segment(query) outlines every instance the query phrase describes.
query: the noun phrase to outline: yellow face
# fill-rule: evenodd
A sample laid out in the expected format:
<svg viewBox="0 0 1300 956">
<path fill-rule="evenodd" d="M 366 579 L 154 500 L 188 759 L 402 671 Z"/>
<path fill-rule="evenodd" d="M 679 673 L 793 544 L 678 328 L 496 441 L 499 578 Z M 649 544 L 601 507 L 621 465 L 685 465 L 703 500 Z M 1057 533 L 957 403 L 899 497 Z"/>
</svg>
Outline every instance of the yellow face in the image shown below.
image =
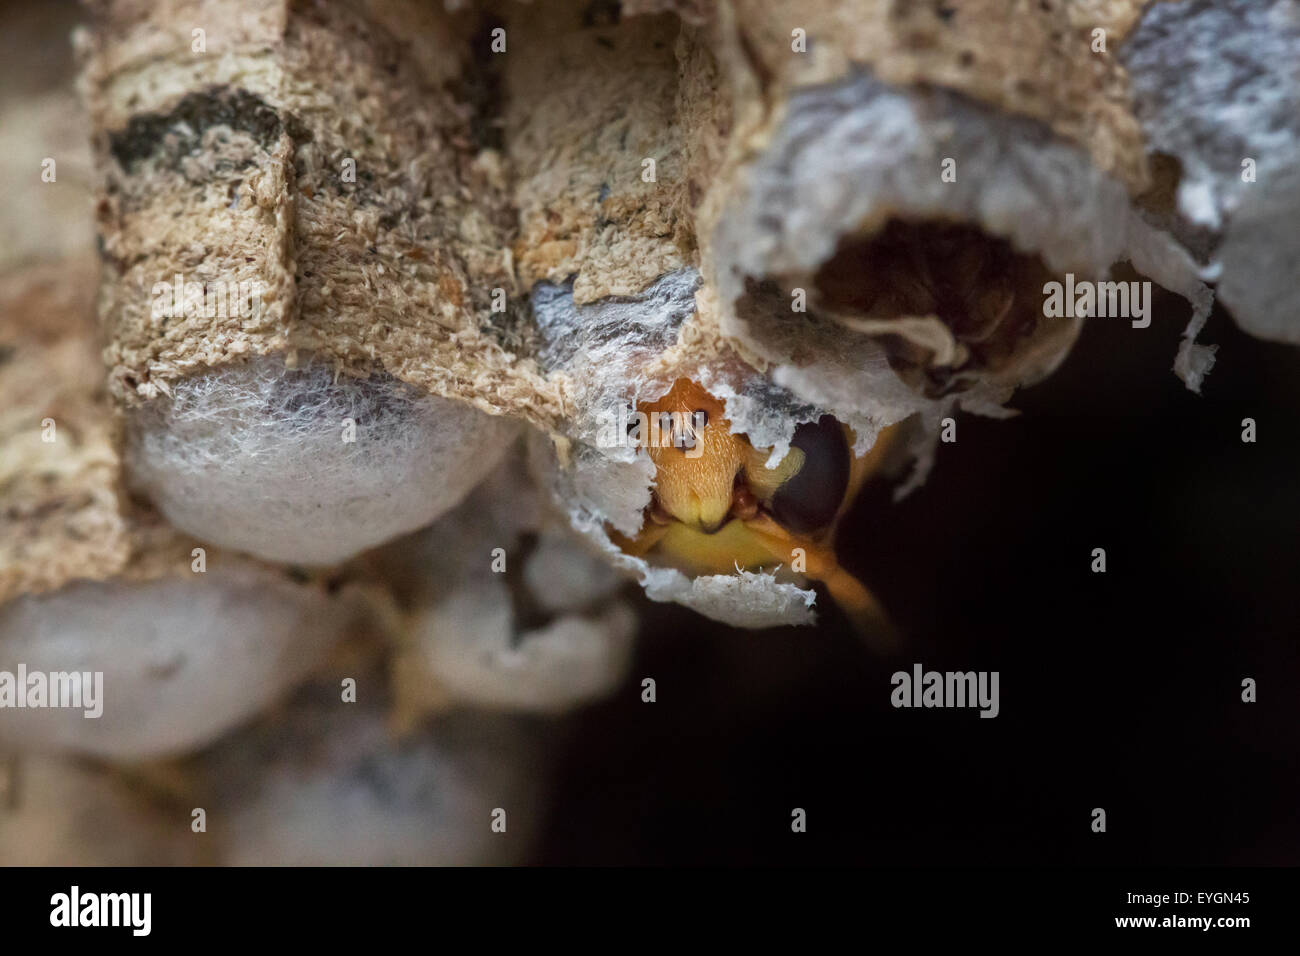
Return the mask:
<svg viewBox="0 0 1300 956">
<path fill-rule="evenodd" d="M 640 408 L 652 422 L 676 423 L 686 434 L 673 435 L 668 428 L 658 428 L 659 435 L 678 439 L 651 442 L 646 449 L 657 470 L 652 518 L 659 520 L 670 519 L 704 534 L 716 534 L 731 517 L 753 518 L 751 476 L 758 477 L 765 487 L 777 481 L 775 474 L 762 466 L 762 460 L 743 435 L 732 435 L 723 404 L 688 379 L 679 379 L 665 396 L 654 402 L 641 404 Z"/>
<path fill-rule="evenodd" d="M 885 449 L 887 429 L 870 453 L 855 459 L 850 452 L 852 433 L 828 416 L 797 428 L 790 451 L 775 468 L 765 467 L 771 450 L 754 448 L 743 434 L 733 434 L 722 403 L 689 379 L 679 379 L 662 398 L 638 406 L 650 424 L 649 440 L 641 442 L 657 469 L 652 499 L 642 531 L 632 540 L 614 536 L 624 551 L 696 576 L 785 566 L 825 583 L 838 602 L 865 628 L 879 625 L 881 616 L 875 602 L 861 585 L 838 566 L 830 543 L 836 523 Z"/>
</svg>

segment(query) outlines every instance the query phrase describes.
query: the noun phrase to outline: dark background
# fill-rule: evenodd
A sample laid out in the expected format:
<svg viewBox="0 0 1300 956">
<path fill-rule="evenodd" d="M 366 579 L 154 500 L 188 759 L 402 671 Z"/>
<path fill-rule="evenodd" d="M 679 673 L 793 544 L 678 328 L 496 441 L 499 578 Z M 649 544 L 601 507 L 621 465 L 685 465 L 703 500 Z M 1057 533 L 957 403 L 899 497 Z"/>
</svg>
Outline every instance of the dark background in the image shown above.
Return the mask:
<svg viewBox="0 0 1300 956">
<path fill-rule="evenodd" d="M 1201 396 L 1190 393 L 1170 370 L 1187 313 L 1183 300 L 1157 290 L 1152 325 L 1141 331 L 1120 320 L 1092 319 L 1065 364 L 1047 381 L 1018 393 L 1010 404 L 1023 414 L 1007 422 L 961 415 L 956 444 L 942 445 L 928 483 L 896 505 L 888 485 L 869 485 L 840 529 L 840 560 L 879 596 L 909 640 L 897 659 L 873 655 L 823 597 L 819 627 L 751 632 L 724 627 L 676 606 L 645 603 L 645 621 L 630 679 L 619 695 L 572 717 L 547 834 L 536 860 L 547 863 L 1130 864 L 1300 864 L 1299 551 L 1300 349 L 1252 340 L 1217 309 L 1199 340 L 1221 346 Z M 977 710 L 891 708 L 889 675 L 916 662 L 931 670 L 1000 670 L 1000 717 L 980 720 Z M 1241 702 L 1241 679 L 1257 680 L 1258 703 Z M 1092 548 L 1106 548 L 1107 573 L 1091 573 Z M 657 703 L 640 702 L 640 681 L 657 680 Z M 808 832 L 791 833 L 793 807 L 807 810 Z M 1243 417 L 1257 420 L 1257 443 L 1241 442 Z M 1107 833 L 1091 832 L 1093 807 L 1107 810 Z"/>
</svg>

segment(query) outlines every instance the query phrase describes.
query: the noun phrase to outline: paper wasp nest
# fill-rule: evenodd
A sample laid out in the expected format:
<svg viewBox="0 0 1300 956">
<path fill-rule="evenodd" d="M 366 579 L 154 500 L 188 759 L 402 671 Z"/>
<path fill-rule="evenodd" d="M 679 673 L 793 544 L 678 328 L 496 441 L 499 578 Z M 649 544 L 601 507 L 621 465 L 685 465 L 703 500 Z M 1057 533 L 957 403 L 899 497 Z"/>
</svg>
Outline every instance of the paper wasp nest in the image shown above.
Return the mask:
<svg viewBox="0 0 1300 956">
<path fill-rule="evenodd" d="M 0 279 L 0 346 L 6 358 L 0 367 L 0 474 L 5 506 L 0 512 L 0 672 L 102 674 L 101 716 L 85 720 L 82 709 L 5 710 L 0 726 L 0 747 L 21 751 L 67 752 L 132 759 L 182 752 L 207 743 L 253 715 L 309 674 L 315 663 L 361 619 L 362 609 L 354 594 L 330 594 L 322 579 L 312 580 L 188 538 L 126 500 L 93 330 L 92 275 L 83 260 L 71 259 L 56 265 L 29 267 Z"/>
<path fill-rule="evenodd" d="M 101 310 L 109 336 L 110 389 L 126 413 L 126 467 L 134 489 L 145 493 L 175 525 L 214 542 L 274 560 L 327 565 L 427 523 L 458 502 L 490 467 L 514 428 L 499 413 L 554 400 L 507 352 L 509 314 L 488 312 L 514 288 L 503 257 L 501 173 L 474 155 L 471 126 L 443 86 L 461 67 L 456 30 L 438 13 L 410 3 L 303 8 L 261 3 L 259 15 L 230 19 L 238 4 L 188 4 L 194 22 L 229 22 L 239 28 L 222 36 L 222 56 L 195 58 L 184 43 L 159 61 L 157 51 L 184 18 L 107 2 L 86 52 L 85 88 L 96 123 L 103 184 L 99 211 L 107 273 Z M 395 38 L 412 30 L 425 39 L 411 48 Z"/>
<path fill-rule="evenodd" d="M 745 628 L 811 622 L 820 584 L 847 607 L 867 599 L 834 563 L 833 528 L 870 466 L 908 468 L 902 492 L 924 480 L 941 420 L 959 410 L 1004 416 L 1015 389 L 1053 373 L 1086 320 L 1044 308 L 1051 282 L 1108 280 L 1120 265 L 1187 299 L 1187 327 L 1173 370 L 1196 391 L 1216 358 L 1198 338 L 1217 292 L 1245 330 L 1294 342 L 1300 21 L 1290 0 L 1075 2 L 910 4 L 879 0 L 661 0 L 444 3 L 386 0 L 307 4 L 276 0 L 95 0 L 78 40 L 84 124 L 63 87 L 25 91 L 51 104 L 39 134 L 61 155 L 59 190 L 7 207 L 0 276 L 0 666 L 22 657 L 109 671 L 139 702 L 84 736 L 44 720 L 4 738 L 7 746 L 144 759 L 203 746 L 286 694 L 357 630 L 382 637 L 400 719 L 412 726 L 456 702 L 498 710 L 559 711 L 610 691 L 626 674 L 636 619 L 619 586 L 634 578 L 648 595 Z M 686 521 L 669 506 L 666 459 L 627 437 L 629 414 L 730 455 L 723 518 L 757 529 L 753 554 L 670 550 Z M 232 806 L 253 843 L 280 801 L 317 800 L 334 816 L 354 798 L 345 780 L 382 720 L 370 712 L 348 747 Z M 457 759 L 436 740 L 384 771 L 422 794 L 432 768 Z M 37 128 L 6 92 L 0 140 L 19 144 Z M 815 569 L 788 560 L 812 512 L 820 513 Z M 395 814 L 381 858 L 399 858 L 411 818 L 375 799 L 375 814 Z M 91 259 L 82 209 L 92 166 L 99 255 Z M 699 541 L 730 541 L 699 504 Z M 309 841 L 286 838 L 285 857 L 307 857 Z M 187 628 L 194 608 L 224 626 Z M 74 152 L 84 126 L 94 148 Z M 175 713 L 192 696 L 203 712 Z M 451 860 L 483 849 L 450 846 Z"/>
<path fill-rule="evenodd" d="M 1238 88 L 1228 79 L 1219 100 L 1186 78 L 1162 83 L 1179 61 L 1179 31 L 1220 28 L 1204 4 L 1043 2 L 1008 20 L 999 4 L 971 3 L 949 11 L 869 0 L 791 5 L 760 0 L 695 3 L 485 3 L 460 11 L 397 1 L 309 7 L 264 2 L 223 36 L 221 56 L 193 57 L 176 32 L 183 17 L 110 2 L 97 5 L 84 82 L 103 180 L 98 211 L 106 268 L 102 299 L 112 395 L 123 410 L 127 481 L 176 525 L 204 539 L 273 560 L 327 565 L 426 524 L 460 500 L 503 452 L 513 420 L 531 426 L 531 468 L 573 528 L 656 599 L 681 601 L 720 619 L 749 626 L 810 620 L 815 593 L 791 570 L 703 574 L 647 560 L 627 547 L 656 506 L 654 465 L 606 427 L 619 410 L 652 403 L 684 379 L 724 405 L 728 427 L 777 466 L 806 428 L 833 416 L 863 456 L 888 427 L 907 423 L 892 455 L 915 460 L 909 487 L 923 479 L 939 420 L 957 409 L 999 415 L 1016 388 L 1049 375 L 1069 351 L 1084 319 L 1046 313 L 1044 288 L 1065 276 L 1098 282 L 1123 261 L 1189 299 L 1192 311 L 1175 370 L 1195 390 L 1215 359 L 1196 338 L 1214 300 L 1204 283 L 1217 262 L 1151 200 L 1162 183 L 1158 150 L 1184 155 L 1183 216 L 1216 228 L 1244 199 L 1229 189 L 1217 217 L 1188 205 L 1207 194 L 1196 158 L 1228 135 L 1162 120 L 1175 99 L 1231 111 Z M 1283 3 L 1249 18 L 1280 49 L 1295 38 Z M 223 315 L 210 285 L 256 289 L 251 314 Z M 226 17 L 231 4 L 189 0 L 191 19 Z M 335 438 L 352 411 L 368 420 L 352 445 Z M 1258 54 L 1251 75 L 1267 75 L 1280 56 Z M 1281 177 L 1292 167 L 1279 143 L 1269 151 Z M 1285 94 L 1258 109 L 1285 117 Z M 1229 229 L 1220 258 L 1240 256 Z"/>
</svg>

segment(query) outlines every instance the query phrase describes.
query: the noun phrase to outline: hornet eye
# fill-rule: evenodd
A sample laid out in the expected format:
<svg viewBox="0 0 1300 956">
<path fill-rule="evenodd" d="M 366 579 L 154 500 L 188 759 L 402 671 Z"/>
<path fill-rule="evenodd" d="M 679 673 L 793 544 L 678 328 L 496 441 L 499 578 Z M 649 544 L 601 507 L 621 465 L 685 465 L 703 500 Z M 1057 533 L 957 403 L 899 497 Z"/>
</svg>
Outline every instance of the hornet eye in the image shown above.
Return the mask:
<svg viewBox="0 0 1300 956">
<path fill-rule="evenodd" d="M 840 424 L 831 416 L 825 415 L 816 423 L 806 423 L 798 426 L 791 441 L 792 447 L 803 452 L 804 460 L 798 471 L 774 493 L 769 509 L 778 522 L 789 530 L 799 533 L 808 533 L 828 526 L 835 518 L 848 487 L 850 464 L 850 452 Z"/>
</svg>

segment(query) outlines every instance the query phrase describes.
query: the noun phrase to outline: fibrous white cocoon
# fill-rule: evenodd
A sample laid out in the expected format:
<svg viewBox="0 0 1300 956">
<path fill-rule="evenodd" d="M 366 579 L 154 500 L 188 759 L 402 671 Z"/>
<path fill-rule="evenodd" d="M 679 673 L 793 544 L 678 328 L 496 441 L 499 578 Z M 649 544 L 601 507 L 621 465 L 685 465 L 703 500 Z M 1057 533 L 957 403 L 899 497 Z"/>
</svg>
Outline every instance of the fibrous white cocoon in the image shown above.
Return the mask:
<svg viewBox="0 0 1300 956">
<path fill-rule="evenodd" d="M 574 614 L 562 615 L 535 629 L 519 632 L 505 582 L 486 578 L 476 583 L 468 583 L 439 603 L 422 611 L 416 625 L 418 645 L 430 672 L 453 698 L 484 707 L 555 714 L 612 694 L 622 682 L 629 667 L 636 628 L 635 615 L 623 601 L 613 601 L 591 617 Z"/>
<path fill-rule="evenodd" d="M 147 494 L 172 524 L 202 539 L 269 560 L 317 565 L 336 563 L 398 535 L 422 527 L 457 504 L 493 466 L 516 431 L 515 424 L 451 400 L 425 395 L 392 378 L 349 379 L 320 364 L 289 370 L 279 358 L 269 357 L 196 375 L 173 386 L 171 398 L 161 398 L 129 415 L 125 461 L 133 488 Z"/>
<path fill-rule="evenodd" d="M 546 742 L 534 725 L 499 715 L 464 713 L 447 716 L 402 739 L 394 739 L 382 709 L 364 703 L 338 705 L 336 686 L 295 704 L 284 720 L 263 725 L 218 746 L 207 766 L 216 789 L 206 797 L 224 822 L 222 863 L 229 865 L 466 865 L 519 864 L 537 834 Z"/>
<path fill-rule="evenodd" d="M 170 755 L 197 749 L 254 714 L 302 680 L 355 620 L 356 606 L 347 598 L 332 598 L 322 592 L 252 568 L 213 569 L 188 579 L 170 578 L 146 583 L 78 582 L 50 595 L 19 597 L 0 608 L 0 672 L 45 675 L 44 703 L 37 707 L 29 685 L 24 708 L 5 709 L 0 724 L 0 745 L 27 751 L 73 752 L 118 759 L 136 759 Z M 80 706 L 51 706 L 58 692 L 49 674 L 81 674 Z"/>
<path fill-rule="evenodd" d="M 521 467 L 502 466 L 470 495 L 462 505 L 424 531 L 387 551 L 392 564 L 384 572 L 390 580 L 413 580 L 414 610 L 410 658 L 402 666 L 413 702 L 434 709 L 447 699 L 478 707 L 555 714 L 613 693 L 627 677 L 637 620 L 630 607 L 616 595 L 624 581 L 601 557 L 549 524 L 552 519 L 541 511 L 537 493 Z"/>
<path fill-rule="evenodd" d="M 611 596 L 621 584 L 621 578 L 602 558 L 592 551 L 578 546 L 566 535 L 552 533 L 542 536 L 535 551 L 529 556 L 524 568 L 524 579 L 530 593 L 543 611 L 556 614 L 588 608 Z"/>
</svg>

